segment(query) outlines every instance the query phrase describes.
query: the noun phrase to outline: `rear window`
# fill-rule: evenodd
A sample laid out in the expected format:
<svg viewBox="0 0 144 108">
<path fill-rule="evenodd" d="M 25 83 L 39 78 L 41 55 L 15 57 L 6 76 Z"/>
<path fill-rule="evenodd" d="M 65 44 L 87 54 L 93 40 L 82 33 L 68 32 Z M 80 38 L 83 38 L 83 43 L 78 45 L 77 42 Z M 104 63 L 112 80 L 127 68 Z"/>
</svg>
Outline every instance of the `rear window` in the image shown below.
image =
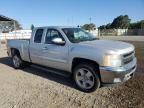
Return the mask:
<svg viewBox="0 0 144 108">
<path fill-rule="evenodd" d="M 41 43 L 43 32 L 45 30 L 41 29 L 37 29 L 36 34 L 35 32 L 34 42 L 37 43 Z"/>
</svg>

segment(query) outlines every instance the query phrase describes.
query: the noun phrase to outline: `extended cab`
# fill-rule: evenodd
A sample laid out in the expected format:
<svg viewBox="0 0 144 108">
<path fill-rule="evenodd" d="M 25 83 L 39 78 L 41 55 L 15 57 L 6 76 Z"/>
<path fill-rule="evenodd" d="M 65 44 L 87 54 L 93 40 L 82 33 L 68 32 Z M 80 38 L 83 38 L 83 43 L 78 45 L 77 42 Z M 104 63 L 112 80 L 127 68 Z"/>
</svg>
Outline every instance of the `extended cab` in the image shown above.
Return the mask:
<svg viewBox="0 0 144 108">
<path fill-rule="evenodd" d="M 80 90 L 87 92 L 93 91 L 100 87 L 100 85 L 105 84 L 115 84 L 123 82 L 128 80 L 133 77 L 136 69 L 136 62 L 135 51 L 134 46 L 128 43 L 118 41 L 106 40 L 99 40 L 94 36 L 80 28 L 70 27 L 57 27 L 43 27 L 35 28 L 32 33 L 31 39 L 23 40 L 8 40 L 7 44 L 8 50 L 8 56 L 12 57 L 13 65 L 16 69 L 23 68 L 31 63 L 36 64 L 47 67 L 48 69 L 55 70 L 57 69 L 58 73 L 64 71 L 73 75 L 73 79 Z"/>
</svg>

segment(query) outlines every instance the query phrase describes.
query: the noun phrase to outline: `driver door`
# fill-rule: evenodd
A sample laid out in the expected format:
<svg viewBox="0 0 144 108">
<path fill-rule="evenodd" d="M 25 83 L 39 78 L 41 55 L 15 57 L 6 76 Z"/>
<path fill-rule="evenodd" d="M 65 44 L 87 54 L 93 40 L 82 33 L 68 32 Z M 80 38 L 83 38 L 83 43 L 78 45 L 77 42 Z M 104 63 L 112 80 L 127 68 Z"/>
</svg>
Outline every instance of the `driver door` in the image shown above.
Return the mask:
<svg viewBox="0 0 144 108">
<path fill-rule="evenodd" d="M 46 35 L 44 42 L 43 48 L 42 51 L 43 58 L 43 62 L 45 66 L 58 69 L 67 70 L 68 68 L 68 47 L 65 43 L 65 45 L 59 45 L 53 44 L 52 40 L 55 38 L 61 38 L 63 41 L 64 39 L 59 31 L 55 29 L 48 29 Z"/>
</svg>

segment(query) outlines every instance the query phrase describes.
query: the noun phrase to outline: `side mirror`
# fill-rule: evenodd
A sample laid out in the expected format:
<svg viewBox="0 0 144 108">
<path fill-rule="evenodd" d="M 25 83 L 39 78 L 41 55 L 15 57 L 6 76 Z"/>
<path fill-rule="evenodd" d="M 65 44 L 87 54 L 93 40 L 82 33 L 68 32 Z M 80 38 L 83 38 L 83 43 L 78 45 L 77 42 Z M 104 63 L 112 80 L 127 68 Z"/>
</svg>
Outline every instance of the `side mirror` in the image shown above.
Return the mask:
<svg viewBox="0 0 144 108">
<path fill-rule="evenodd" d="M 65 41 L 64 41 L 60 38 L 55 38 L 51 41 L 55 44 L 58 45 L 65 45 Z"/>
</svg>

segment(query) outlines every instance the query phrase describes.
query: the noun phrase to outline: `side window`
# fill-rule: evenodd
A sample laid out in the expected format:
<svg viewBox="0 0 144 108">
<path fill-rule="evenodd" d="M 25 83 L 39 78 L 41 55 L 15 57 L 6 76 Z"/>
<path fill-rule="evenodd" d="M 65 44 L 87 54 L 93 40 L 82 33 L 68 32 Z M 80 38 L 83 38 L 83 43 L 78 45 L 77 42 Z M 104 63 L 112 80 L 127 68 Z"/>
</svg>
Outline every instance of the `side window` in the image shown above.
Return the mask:
<svg viewBox="0 0 144 108">
<path fill-rule="evenodd" d="M 62 38 L 64 40 L 62 36 L 59 31 L 58 31 L 54 29 L 48 29 L 47 32 L 45 40 L 46 45 L 47 44 L 52 44 L 52 40 L 55 38 Z"/>
<path fill-rule="evenodd" d="M 43 32 L 45 30 L 41 29 L 37 29 L 36 34 L 35 32 L 34 42 L 37 43 L 41 43 Z"/>
</svg>

